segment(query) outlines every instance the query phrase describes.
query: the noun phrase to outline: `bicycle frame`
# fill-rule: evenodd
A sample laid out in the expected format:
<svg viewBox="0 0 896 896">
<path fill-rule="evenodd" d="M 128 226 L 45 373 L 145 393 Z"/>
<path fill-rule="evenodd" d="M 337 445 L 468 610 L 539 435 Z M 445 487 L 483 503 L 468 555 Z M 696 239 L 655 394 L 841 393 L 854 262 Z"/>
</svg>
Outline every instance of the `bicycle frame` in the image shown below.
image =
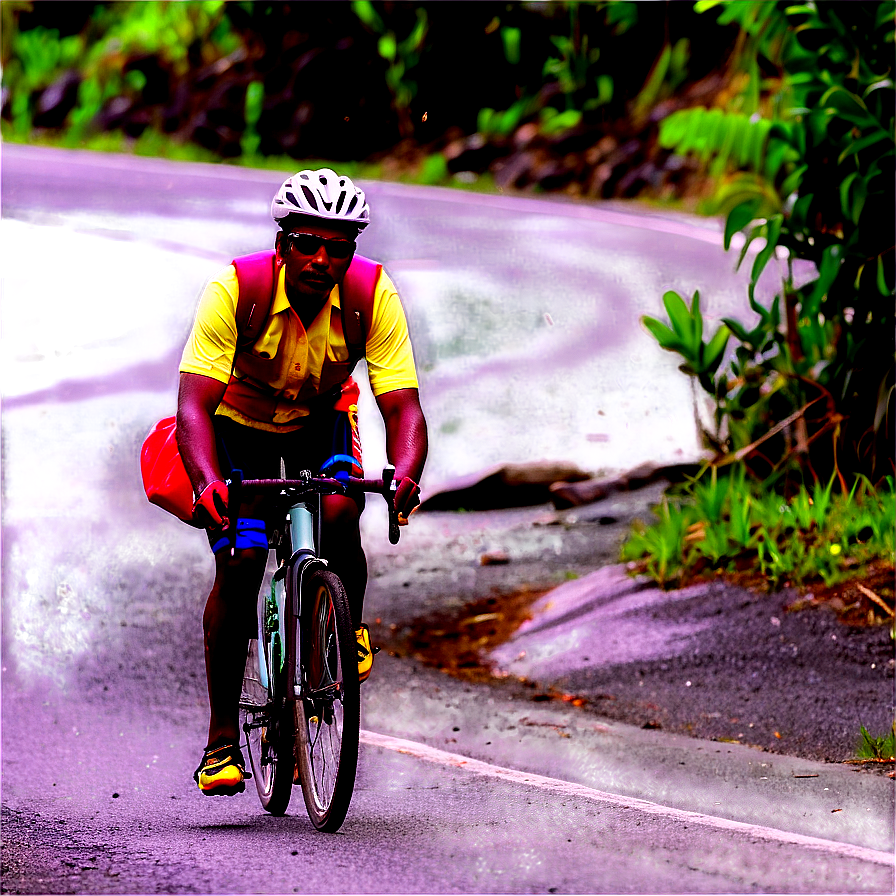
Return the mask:
<svg viewBox="0 0 896 896">
<path fill-rule="evenodd" d="M 298 675 L 302 664 L 296 661 L 301 655 L 301 627 L 297 630 L 295 642 L 298 657 L 285 656 L 282 647 L 288 643 L 284 627 L 287 576 L 292 575 L 293 615 L 297 620 L 302 618 L 302 598 L 304 581 L 308 572 L 316 567 L 326 568 L 328 562 L 320 556 L 321 530 L 321 492 L 311 487 L 312 479 L 308 473 L 308 481 L 300 480 L 292 481 L 295 487 L 305 486 L 307 492 L 285 511 L 286 535 L 290 557 L 281 558 L 281 564 L 272 577 L 270 598 L 262 597 L 263 612 L 258 613 L 259 644 L 267 644 L 263 628 L 273 631 L 275 613 L 280 646 L 280 664 L 290 663 Z M 381 492 L 390 504 L 390 542 L 397 543 L 399 536 L 397 517 L 390 499 L 395 490 L 394 468 L 386 467 L 381 480 L 350 480 L 346 483 L 331 479 L 334 489 L 345 490 L 346 485 L 358 487 L 364 490 Z M 271 672 L 277 658 L 259 651 L 259 680 L 266 689 L 269 685 Z M 236 502 L 243 483 L 241 472 L 235 470 L 229 483 L 231 501 Z M 274 695 L 292 701 L 302 696 L 303 682 L 293 680 L 292 694 Z M 246 485 L 257 487 L 263 481 L 249 480 Z"/>
<path fill-rule="evenodd" d="M 357 766 L 360 695 L 355 669 L 356 639 L 344 586 L 321 556 L 323 495 L 346 495 L 351 490 L 380 493 L 389 503 L 390 541 L 397 542 L 400 522 L 394 507 L 394 468 L 386 467 L 381 480 L 332 479 L 301 472 L 298 479 L 244 480 L 237 470 L 229 483 L 228 518 L 237 517 L 241 490 L 270 495 L 261 511 L 277 531 L 269 531 L 268 546 L 275 548 L 279 565 L 272 576 L 269 591 L 259 598 L 257 650 L 249 646 L 240 707 L 246 713 L 242 725 L 262 807 L 273 814 L 285 813 L 294 784 L 299 780 L 310 819 L 318 830 L 335 831 L 343 823 L 351 798 Z M 236 551 L 235 536 L 230 548 Z"/>
</svg>

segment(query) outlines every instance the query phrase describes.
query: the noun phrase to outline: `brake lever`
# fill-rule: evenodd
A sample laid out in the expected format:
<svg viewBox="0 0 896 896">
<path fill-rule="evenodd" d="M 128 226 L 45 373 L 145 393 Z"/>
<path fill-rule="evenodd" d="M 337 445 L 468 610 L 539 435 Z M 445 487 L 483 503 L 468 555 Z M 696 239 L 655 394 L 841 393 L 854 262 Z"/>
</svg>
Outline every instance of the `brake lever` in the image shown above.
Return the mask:
<svg viewBox="0 0 896 896">
<path fill-rule="evenodd" d="M 383 493 L 387 500 L 389 516 L 389 540 L 392 545 L 397 544 L 400 538 L 400 528 L 398 520 L 398 512 L 395 506 L 395 495 L 399 484 L 395 480 L 395 467 L 392 465 L 387 465 L 383 470 Z"/>
</svg>

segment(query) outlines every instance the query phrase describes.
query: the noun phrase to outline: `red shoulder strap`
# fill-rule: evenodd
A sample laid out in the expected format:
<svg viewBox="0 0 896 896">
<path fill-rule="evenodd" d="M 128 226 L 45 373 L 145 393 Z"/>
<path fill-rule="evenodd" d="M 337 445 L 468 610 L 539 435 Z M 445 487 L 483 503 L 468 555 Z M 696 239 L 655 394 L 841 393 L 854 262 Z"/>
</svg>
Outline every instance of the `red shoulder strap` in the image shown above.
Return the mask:
<svg viewBox="0 0 896 896">
<path fill-rule="evenodd" d="M 341 285 L 340 290 L 343 331 L 349 351 L 350 363 L 352 367 L 364 356 L 366 342 L 372 323 L 375 290 L 382 269 L 382 265 L 365 257 L 355 254 Z"/>
<path fill-rule="evenodd" d="M 236 313 L 237 337 L 237 350 L 241 350 L 253 344 L 258 337 L 270 311 L 276 290 L 277 278 L 281 264 L 273 249 L 234 258 L 233 263 L 236 269 L 239 286 L 239 292 Z"/>
</svg>

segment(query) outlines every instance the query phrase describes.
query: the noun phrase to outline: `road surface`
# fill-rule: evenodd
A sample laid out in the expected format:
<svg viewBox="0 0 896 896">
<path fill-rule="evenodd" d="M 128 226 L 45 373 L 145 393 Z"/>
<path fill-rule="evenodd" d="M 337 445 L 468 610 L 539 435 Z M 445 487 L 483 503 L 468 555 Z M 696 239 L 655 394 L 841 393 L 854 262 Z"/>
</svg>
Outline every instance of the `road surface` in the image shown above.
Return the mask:
<svg viewBox="0 0 896 896">
<path fill-rule="evenodd" d="M 562 705 L 537 705 L 457 682 L 415 664 L 382 656 L 365 692 L 364 739 L 356 797 L 341 833 L 314 834 L 297 799 L 286 818 L 265 817 L 251 792 L 230 800 L 205 800 L 190 779 L 204 742 L 205 716 L 200 617 L 212 570 L 204 538 L 145 503 L 135 461 L 148 426 L 175 407 L 176 362 L 202 281 L 232 256 L 270 243 L 273 231 L 265 210 L 280 175 L 5 146 L 2 171 L 3 229 L 3 889 L 8 892 L 152 893 L 157 892 L 889 892 L 893 885 L 891 792 L 882 779 L 730 745 L 705 744 L 568 714 Z M 427 487 L 498 461 L 562 458 L 592 469 L 687 457 L 696 450 L 688 387 L 636 324 L 638 313 L 659 313 L 663 289 L 703 289 L 712 317 L 742 305 L 742 294 L 713 228 L 634 212 L 371 184 L 375 219 L 364 250 L 385 261 L 405 297 L 418 348 L 423 398 L 434 433 Z M 375 512 L 366 524 L 369 549 L 400 568 L 402 550 L 389 553 Z M 367 409 L 367 462 L 377 467 L 375 426 Z"/>
</svg>

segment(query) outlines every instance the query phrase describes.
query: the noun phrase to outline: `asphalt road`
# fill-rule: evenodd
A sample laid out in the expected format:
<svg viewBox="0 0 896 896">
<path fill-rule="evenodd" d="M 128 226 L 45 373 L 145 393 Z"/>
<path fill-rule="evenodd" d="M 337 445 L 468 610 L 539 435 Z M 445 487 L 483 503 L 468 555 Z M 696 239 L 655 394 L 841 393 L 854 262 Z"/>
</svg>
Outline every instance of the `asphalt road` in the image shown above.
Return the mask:
<svg viewBox="0 0 896 896">
<path fill-rule="evenodd" d="M 203 538 L 145 503 L 135 462 L 148 425 L 174 408 L 176 362 L 199 286 L 216 263 L 270 242 L 266 208 L 278 175 L 7 147 L 3 156 L 3 625 L 2 660 L 3 890 L 22 893 L 295 892 L 890 892 L 893 886 L 891 794 L 885 782 L 813 763 L 759 754 L 738 745 L 696 747 L 694 742 L 586 717 L 457 682 L 413 663 L 382 656 L 365 692 L 361 770 L 349 818 L 337 836 L 314 834 L 297 800 L 286 818 L 265 817 L 251 792 L 230 800 L 206 800 L 191 781 L 206 729 L 200 616 L 212 569 Z M 679 459 L 693 449 L 688 390 L 655 385 L 672 370 L 633 322 L 642 310 L 657 314 L 664 282 L 715 278 L 732 305 L 737 290 L 713 232 L 670 217 L 371 184 L 380 219 L 367 250 L 393 268 L 420 339 L 421 388 L 434 433 L 429 485 L 492 462 L 548 456 L 596 468 L 656 452 Z M 375 511 L 366 525 L 369 551 L 386 579 L 407 563 L 412 528 L 397 551 L 388 549 Z M 460 565 L 444 573 L 462 588 L 470 572 Z M 575 345 L 604 360 L 574 365 Z M 433 538 L 433 569 L 449 556 Z M 388 608 L 388 587 L 376 597 Z"/>
</svg>

